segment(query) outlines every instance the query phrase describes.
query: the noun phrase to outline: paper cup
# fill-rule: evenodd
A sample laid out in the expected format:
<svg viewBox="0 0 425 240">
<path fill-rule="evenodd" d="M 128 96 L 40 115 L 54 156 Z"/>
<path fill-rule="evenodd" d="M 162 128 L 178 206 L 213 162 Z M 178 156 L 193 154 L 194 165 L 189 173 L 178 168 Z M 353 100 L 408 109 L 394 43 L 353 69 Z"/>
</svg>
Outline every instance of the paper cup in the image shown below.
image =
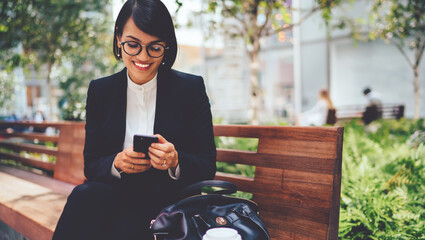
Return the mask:
<svg viewBox="0 0 425 240">
<path fill-rule="evenodd" d="M 211 228 L 213 229 L 209 229 L 203 237 L 203 240 L 241 240 L 241 236 L 238 234 L 237 230 L 229 228 Z"/>
</svg>

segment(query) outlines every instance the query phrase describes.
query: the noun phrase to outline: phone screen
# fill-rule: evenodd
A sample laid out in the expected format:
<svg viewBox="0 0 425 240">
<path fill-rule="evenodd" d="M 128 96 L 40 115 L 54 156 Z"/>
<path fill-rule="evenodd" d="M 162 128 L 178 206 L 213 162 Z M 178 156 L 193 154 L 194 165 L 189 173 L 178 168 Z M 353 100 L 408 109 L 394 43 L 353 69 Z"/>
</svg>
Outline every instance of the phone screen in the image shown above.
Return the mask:
<svg viewBox="0 0 425 240">
<path fill-rule="evenodd" d="M 133 151 L 138 152 L 144 153 L 146 154 L 146 158 L 149 158 L 148 151 L 148 149 L 152 143 L 156 143 L 158 142 L 158 138 L 156 136 L 148 135 L 140 135 L 136 134 L 133 138 Z"/>
</svg>

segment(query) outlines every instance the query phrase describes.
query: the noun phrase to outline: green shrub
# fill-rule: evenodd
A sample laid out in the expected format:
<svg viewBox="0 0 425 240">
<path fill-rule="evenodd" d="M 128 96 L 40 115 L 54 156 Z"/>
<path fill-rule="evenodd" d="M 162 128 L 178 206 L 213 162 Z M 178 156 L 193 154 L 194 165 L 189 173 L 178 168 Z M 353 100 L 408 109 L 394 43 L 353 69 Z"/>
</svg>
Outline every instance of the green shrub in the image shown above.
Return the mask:
<svg viewBox="0 0 425 240">
<path fill-rule="evenodd" d="M 399 121 L 393 120 L 380 120 L 366 127 L 355 122 L 345 124 L 343 159 L 341 200 L 339 234 L 340 239 L 425 239 L 425 189 L 425 144 L 419 141 L 414 149 L 408 142 L 414 132 L 424 130 L 423 120 L 415 121 L 403 119 Z"/>
<path fill-rule="evenodd" d="M 341 204 L 340 212 L 339 239 L 425 239 L 425 127 L 423 119 L 416 121 L 405 119 L 399 120 L 378 120 L 365 127 L 356 120 L 345 124 L 342 175 Z M 217 147 L 256 151 L 258 142 L 254 139 L 222 138 L 216 138 Z M 252 177 L 255 171 L 255 167 L 243 165 L 222 163 L 217 163 L 218 171 L 239 174 Z M 238 196 L 247 197 L 240 193 Z"/>
</svg>

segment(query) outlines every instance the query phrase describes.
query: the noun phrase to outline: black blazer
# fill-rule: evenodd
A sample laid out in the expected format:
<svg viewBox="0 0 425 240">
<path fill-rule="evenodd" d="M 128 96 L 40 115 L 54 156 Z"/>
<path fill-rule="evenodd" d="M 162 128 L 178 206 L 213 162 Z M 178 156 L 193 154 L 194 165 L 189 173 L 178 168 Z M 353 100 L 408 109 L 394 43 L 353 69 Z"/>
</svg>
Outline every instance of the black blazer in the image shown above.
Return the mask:
<svg viewBox="0 0 425 240">
<path fill-rule="evenodd" d="M 161 197 L 173 194 L 181 188 L 197 181 L 214 178 L 216 168 L 216 151 L 213 133 L 212 118 L 209 101 L 205 91 L 204 81 L 201 77 L 172 70 L 159 71 L 157 79 L 157 99 L 154 128 L 154 132 L 162 135 L 170 142 L 174 144 L 178 154 L 181 174 L 179 180 L 175 180 L 170 177 L 167 171 L 158 170 L 153 167 L 146 172 L 135 174 L 123 174 L 121 179 L 116 178 L 111 175 L 111 167 L 118 152 L 122 151 L 125 134 L 126 123 L 127 77 L 125 68 L 120 72 L 101 79 L 91 81 L 88 91 L 86 109 L 86 134 L 84 152 L 84 170 L 86 178 L 90 181 L 99 181 L 109 183 L 116 183 L 138 189 L 146 193 L 156 194 Z"/>
</svg>

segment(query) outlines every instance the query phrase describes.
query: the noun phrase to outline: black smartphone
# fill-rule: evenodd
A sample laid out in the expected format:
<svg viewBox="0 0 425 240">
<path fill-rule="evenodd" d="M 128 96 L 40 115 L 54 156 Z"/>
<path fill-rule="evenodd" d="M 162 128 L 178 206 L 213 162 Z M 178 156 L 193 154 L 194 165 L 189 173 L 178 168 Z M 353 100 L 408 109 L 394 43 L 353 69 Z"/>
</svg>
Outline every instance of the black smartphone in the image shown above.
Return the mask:
<svg viewBox="0 0 425 240">
<path fill-rule="evenodd" d="M 148 150 L 148 149 L 152 143 L 157 143 L 158 141 L 158 137 L 150 135 L 140 135 L 136 134 L 133 138 L 133 151 L 138 152 L 144 153 L 146 154 L 146 158 L 149 159 Z"/>
</svg>

